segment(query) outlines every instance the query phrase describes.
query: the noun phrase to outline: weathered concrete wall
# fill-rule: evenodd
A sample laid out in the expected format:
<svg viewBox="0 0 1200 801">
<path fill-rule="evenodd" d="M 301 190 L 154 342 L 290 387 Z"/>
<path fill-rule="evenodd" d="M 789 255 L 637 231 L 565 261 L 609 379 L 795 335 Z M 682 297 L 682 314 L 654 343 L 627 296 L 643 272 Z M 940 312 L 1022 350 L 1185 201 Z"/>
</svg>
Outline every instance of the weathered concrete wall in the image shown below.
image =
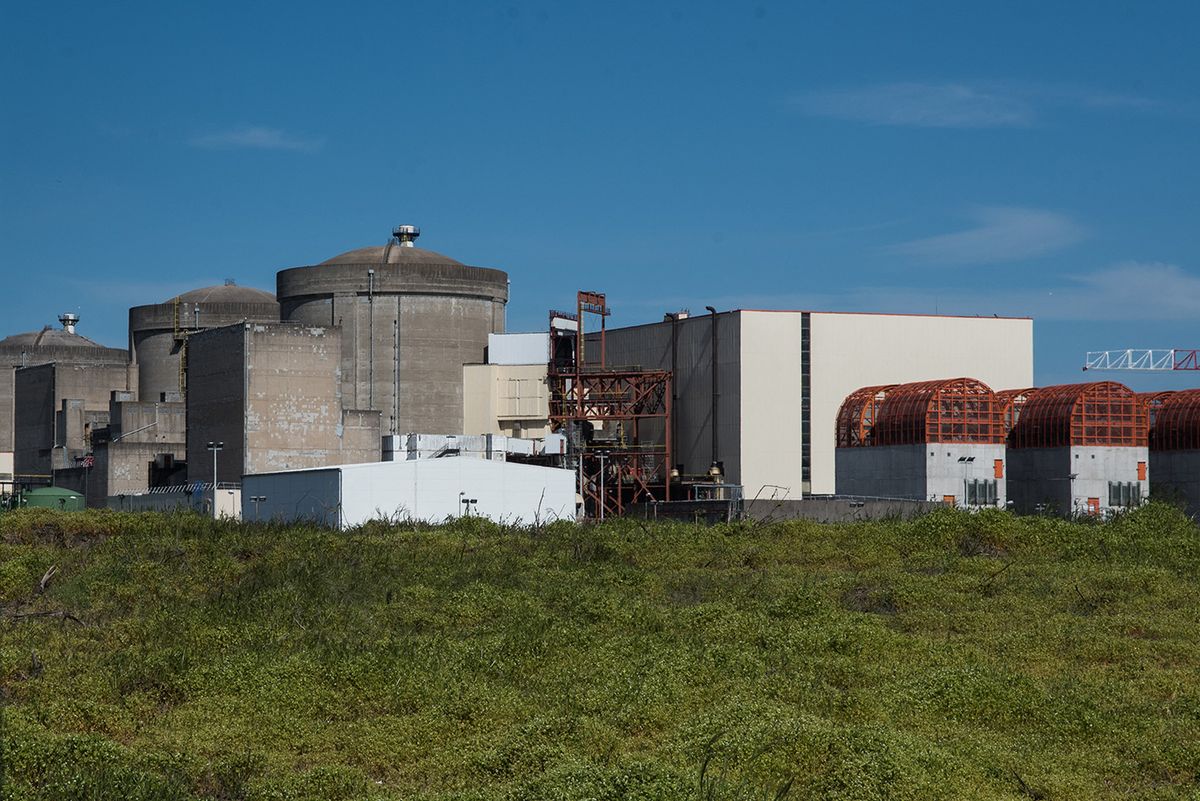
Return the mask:
<svg viewBox="0 0 1200 801">
<path fill-rule="evenodd" d="M 381 460 L 380 413 L 373 410 L 342 410 L 340 329 L 286 324 L 246 324 L 202 332 L 193 337 L 189 351 L 188 476 L 190 481 L 212 481 L 211 453 L 205 448 L 208 441 L 224 441 L 226 447 L 218 456 L 218 481 L 238 483 L 245 474 Z"/>
<path fill-rule="evenodd" d="M 380 410 L 384 432 L 429 431 L 463 431 L 462 365 L 483 362 L 489 334 L 504 332 L 504 309 L 507 298 L 507 276 L 500 271 L 455 264 L 327 264 L 281 271 L 277 278 L 283 320 L 314 326 L 332 326 L 341 328 L 341 391 L 346 407 Z"/>
<path fill-rule="evenodd" d="M 181 348 L 175 339 L 176 309 L 173 300 L 162 303 L 134 307 L 129 310 L 130 357 L 140 368 L 138 391 L 140 400 L 155 400 L 164 392 L 180 391 L 180 370 Z M 182 329 L 190 331 L 229 326 L 244 322 L 279 322 L 279 304 L 267 301 L 268 295 L 258 302 L 240 302 L 184 301 L 179 306 L 179 324 Z M 230 287 L 232 291 L 243 289 Z"/>
<path fill-rule="evenodd" d="M 14 422 L 15 370 L 21 367 L 37 366 L 55 362 L 70 363 L 89 363 L 123 365 L 128 362 L 128 354 L 124 349 L 105 348 L 82 337 L 47 328 L 44 336 L 35 337 L 32 341 L 26 342 L 19 336 L 17 342 L 0 342 L 0 453 L 14 451 Z"/>
<path fill-rule="evenodd" d="M 107 424 L 110 397 L 113 390 L 128 389 L 136 379 L 136 372 L 121 364 L 85 364 L 56 363 L 18 369 L 15 374 L 14 434 L 16 447 L 14 457 L 16 472 L 26 474 L 48 474 L 52 469 L 70 467 L 75 459 L 90 450 L 90 436 L 98 428 Z"/>
</svg>

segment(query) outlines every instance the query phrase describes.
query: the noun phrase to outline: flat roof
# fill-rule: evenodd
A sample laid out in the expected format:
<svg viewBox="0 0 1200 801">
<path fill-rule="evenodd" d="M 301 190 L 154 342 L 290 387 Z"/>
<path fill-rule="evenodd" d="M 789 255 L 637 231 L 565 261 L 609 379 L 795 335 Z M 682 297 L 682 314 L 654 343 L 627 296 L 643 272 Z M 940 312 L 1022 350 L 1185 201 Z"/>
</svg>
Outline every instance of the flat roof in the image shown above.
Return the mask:
<svg viewBox="0 0 1200 801">
<path fill-rule="evenodd" d="M 995 315 L 967 315 L 945 314 L 844 311 L 817 311 L 798 309 L 750 309 L 739 308 L 718 312 L 719 316 L 746 312 L 753 313 L 831 315 L 852 315 L 909 318 L 951 319 L 1033 321 L 1032 317 L 1026 317 Z M 670 325 L 670 320 L 658 320 L 649 322 L 607 328 L 608 331 L 625 330 L 649 326 Z M 700 320 L 712 316 L 707 313 L 691 315 L 678 321 L 684 323 L 693 320 Z M 585 332 L 586 336 L 598 335 L 598 329 Z"/>
</svg>

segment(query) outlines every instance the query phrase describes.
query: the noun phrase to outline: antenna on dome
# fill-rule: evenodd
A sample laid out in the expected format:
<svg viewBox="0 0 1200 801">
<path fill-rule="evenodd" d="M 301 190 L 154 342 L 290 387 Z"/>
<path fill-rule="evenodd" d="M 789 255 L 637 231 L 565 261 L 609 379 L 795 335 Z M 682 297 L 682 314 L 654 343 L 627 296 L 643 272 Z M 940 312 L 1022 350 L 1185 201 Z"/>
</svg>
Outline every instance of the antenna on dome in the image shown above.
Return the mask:
<svg viewBox="0 0 1200 801">
<path fill-rule="evenodd" d="M 76 327 L 79 321 L 79 315 L 67 312 L 60 315 L 58 320 L 62 325 L 65 332 L 73 334 L 76 333 Z"/>
<path fill-rule="evenodd" d="M 401 247 L 414 247 L 414 242 L 420 235 L 420 228 L 412 225 L 398 225 L 393 228 L 392 235 Z"/>
</svg>

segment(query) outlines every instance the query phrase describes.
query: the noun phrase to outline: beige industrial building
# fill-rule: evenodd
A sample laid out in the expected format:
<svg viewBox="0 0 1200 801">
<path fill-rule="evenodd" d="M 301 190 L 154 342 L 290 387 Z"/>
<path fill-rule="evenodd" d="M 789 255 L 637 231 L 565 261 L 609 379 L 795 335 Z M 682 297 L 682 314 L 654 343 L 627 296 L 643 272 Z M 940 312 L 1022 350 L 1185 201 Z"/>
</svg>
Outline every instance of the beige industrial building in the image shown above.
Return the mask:
<svg viewBox="0 0 1200 801">
<path fill-rule="evenodd" d="M 236 483 L 246 474 L 375 461 L 381 460 L 380 412 L 344 408 L 340 367 L 342 355 L 341 330 L 335 327 L 322 327 L 283 323 L 246 323 L 198 332 L 189 338 L 187 369 L 187 476 L 191 482 Z M 210 443 L 223 443 L 216 455 L 216 475 Z"/>
<path fill-rule="evenodd" d="M 541 438 L 550 433 L 547 376 L 549 337 L 546 333 L 489 334 L 486 364 L 464 364 L 462 371 L 464 407 L 463 433 L 470 435 L 499 434 L 514 437 Z"/>
<path fill-rule="evenodd" d="M 743 485 L 745 498 L 788 498 L 835 493 L 836 416 L 844 399 L 859 387 L 931 380 L 969 374 L 994 387 L 1030 386 L 1033 378 L 1033 325 L 1031 319 L 793 311 L 740 310 L 700 316 L 670 315 L 662 322 L 608 330 L 606 340 L 608 363 L 673 370 L 674 460 L 685 474 L 703 473 L 715 460 L 722 463 L 727 480 Z"/>
</svg>

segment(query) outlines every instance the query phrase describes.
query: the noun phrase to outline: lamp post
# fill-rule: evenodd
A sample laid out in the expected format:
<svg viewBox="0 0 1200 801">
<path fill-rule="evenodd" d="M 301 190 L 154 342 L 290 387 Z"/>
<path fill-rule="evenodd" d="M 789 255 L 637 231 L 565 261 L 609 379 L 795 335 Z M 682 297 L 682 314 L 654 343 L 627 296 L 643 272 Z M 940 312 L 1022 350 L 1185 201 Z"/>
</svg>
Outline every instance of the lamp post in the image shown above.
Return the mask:
<svg viewBox="0 0 1200 801">
<path fill-rule="evenodd" d="M 217 485 L 217 453 L 223 449 L 223 441 L 211 441 L 206 444 L 206 449 L 212 453 L 213 463 L 213 469 L 212 474 L 213 478 L 214 502 L 215 504 L 215 492 Z"/>
<path fill-rule="evenodd" d="M 460 497 L 460 503 L 463 508 L 462 516 L 470 516 L 471 508 L 473 504 L 477 505 L 479 499 L 467 497 L 465 491 L 460 491 L 459 495 Z"/>
</svg>

